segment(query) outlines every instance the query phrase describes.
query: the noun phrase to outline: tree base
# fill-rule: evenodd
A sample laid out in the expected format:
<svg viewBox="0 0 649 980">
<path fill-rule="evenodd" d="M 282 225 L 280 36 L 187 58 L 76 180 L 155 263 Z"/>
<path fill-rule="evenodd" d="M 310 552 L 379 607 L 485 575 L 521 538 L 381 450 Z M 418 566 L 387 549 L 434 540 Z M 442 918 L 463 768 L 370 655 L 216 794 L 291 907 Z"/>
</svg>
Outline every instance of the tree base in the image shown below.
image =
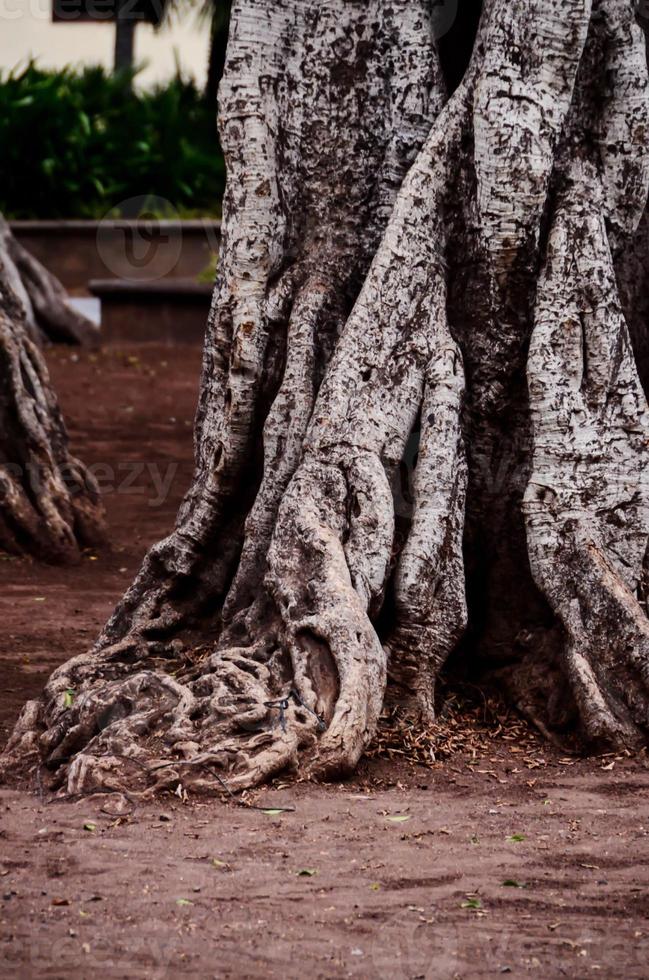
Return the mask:
<svg viewBox="0 0 649 980">
<path fill-rule="evenodd" d="M 157 772 L 161 784 L 191 770 L 197 786 L 209 766 L 236 791 L 288 770 L 325 778 L 351 772 L 375 734 L 390 677 L 409 718 L 431 725 L 438 672 L 462 640 L 462 655 L 488 675 L 500 674 L 519 706 L 553 739 L 571 730 L 592 745 L 636 746 L 649 732 L 647 581 L 649 562 L 649 414 L 619 293 L 619 268 L 647 205 L 649 106 L 645 42 L 627 0 L 486 3 L 469 71 L 444 108 L 429 2 L 303 4 L 249 0 L 235 9 L 226 77 L 221 92 L 222 137 L 230 172 L 226 196 L 224 246 L 208 332 L 197 426 L 197 469 L 173 533 L 153 549 L 92 653 L 56 671 L 41 702 L 26 709 L 7 751 L 10 761 L 37 750 L 73 793 Z"/>
</svg>

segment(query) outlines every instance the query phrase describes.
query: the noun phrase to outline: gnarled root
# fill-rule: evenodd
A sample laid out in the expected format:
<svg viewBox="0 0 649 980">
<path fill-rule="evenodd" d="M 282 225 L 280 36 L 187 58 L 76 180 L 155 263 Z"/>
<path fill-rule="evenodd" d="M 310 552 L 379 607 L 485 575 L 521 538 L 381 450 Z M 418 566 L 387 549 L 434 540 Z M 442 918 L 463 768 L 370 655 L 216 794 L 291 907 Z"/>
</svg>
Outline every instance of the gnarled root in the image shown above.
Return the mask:
<svg viewBox="0 0 649 980">
<path fill-rule="evenodd" d="M 5 752 L 5 761 L 16 755 L 44 760 L 47 767 L 64 775 L 67 792 L 76 793 L 109 784 L 152 790 L 179 783 L 220 790 L 219 776 L 227 778 L 228 789 L 242 789 L 264 781 L 279 771 L 296 766 L 298 749 L 313 742 L 321 723 L 291 686 L 291 669 L 287 658 L 270 643 L 256 649 L 235 649 L 209 654 L 174 677 L 157 667 L 144 665 L 135 672 L 122 661 L 130 659 L 125 648 L 108 649 L 98 655 L 78 657 L 52 675 L 42 702 L 31 702 L 25 707 Z"/>
<path fill-rule="evenodd" d="M 600 743 L 635 744 L 645 738 L 649 723 L 649 620 L 640 600 L 644 568 L 649 541 L 649 411 L 637 373 L 626 324 L 620 310 L 598 185 L 591 170 L 575 168 L 560 201 L 550 240 L 546 267 L 540 283 L 528 372 L 534 435 L 533 471 L 525 501 L 530 559 L 535 578 L 564 628 L 563 665 L 587 737 Z"/>
<path fill-rule="evenodd" d="M 421 724 L 431 723 L 435 715 L 434 702 L 437 676 L 465 630 L 468 618 L 462 550 L 467 472 L 461 422 L 465 386 L 461 355 L 456 346 L 451 344 L 428 366 L 421 416 L 421 432 L 414 478 L 414 512 L 409 534 L 400 555 L 395 577 L 395 624 L 387 641 L 390 680 L 394 688 L 392 695 L 399 703 L 404 714 Z"/>
</svg>

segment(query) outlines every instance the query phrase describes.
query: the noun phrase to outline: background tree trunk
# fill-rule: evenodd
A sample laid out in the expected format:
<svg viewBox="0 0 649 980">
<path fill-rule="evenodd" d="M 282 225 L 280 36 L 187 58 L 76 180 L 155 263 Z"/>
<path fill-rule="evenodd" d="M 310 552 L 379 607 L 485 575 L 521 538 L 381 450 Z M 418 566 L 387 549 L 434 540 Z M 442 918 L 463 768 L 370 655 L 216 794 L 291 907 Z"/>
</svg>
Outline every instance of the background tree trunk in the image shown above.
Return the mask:
<svg viewBox="0 0 649 980">
<path fill-rule="evenodd" d="M 153 548 L 92 653 L 57 670 L 40 701 L 27 706 L 7 751 L 10 764 L 37 749 L 74 792 L 106 782 L 210 785 L 215 765 L 235 788 L 250 786 L 289 766 L 324 775 L 352 770 L 373 735 L 387 691 L 409 717 L 423 724 L 434 714 L 436 677 L 452 651 L 472 670 L 498 677 L 516 704 L 550 734 L 631 746 L 645 738 L 649 719 L 647 587 L 649 524 L 649 418 L 635 357 L 646 331 L 630 290 L 621 289 L 626 257 L 641 250 L 640 226 L 649 188 L 649 105 L 645 41 L 626 0 L 490 0 L 485 4 L 471 62 L 459 87 L 446 102 L 428 2 L 308 3 L 297 0 L 240 0 L 234 8 L 219 120 L 228 169 L 222 256 L 208 332 L 196 433 L 197 473 L 171 536 Z"/>
<path fill-rule="evenodd" d="M 0 260 L 0 548 L 11 553 L 30 554 L 51 562 L 73 562 L 79 559 L 82 548 L 99 543 L 103 538 L 103 513 L 96 484 L 81 462 L 70 455 L 64 425 L 41 354 L 27 335 L 24 311 L 12 289 L 4 266 Z"/>
<path fill-rule="evenodd" d="M 132 5 L 124 0 L 118 0 L 115 24 L 114 67 L 115 72 L 124 71 L 132 71 L 134 67 L 135 35 L 137 23 L 133 12 Z"/>
<path fill-rule="evenodd" d="M 25 326 L 32 340 L 37 343 L 47 340 L 94 346 L 99 343 L 99 329 L 95 324 L 69 304 L 67 293 L 57 279 L 34 258 L 13 236 L 5 219 L 0 214 L 0 258 L 4 271 L 4 282 L 11 289 L 14 298 L 21 308 Z"/>
<path fill-rule="evenodd" d="M 231 9 L 231 0 L 211 0 L 210 39 L 207 75 L 205 87 L 205 99 L 209 105 L 216 106 L 218 87 L 224 71 Z"/>
</svg>

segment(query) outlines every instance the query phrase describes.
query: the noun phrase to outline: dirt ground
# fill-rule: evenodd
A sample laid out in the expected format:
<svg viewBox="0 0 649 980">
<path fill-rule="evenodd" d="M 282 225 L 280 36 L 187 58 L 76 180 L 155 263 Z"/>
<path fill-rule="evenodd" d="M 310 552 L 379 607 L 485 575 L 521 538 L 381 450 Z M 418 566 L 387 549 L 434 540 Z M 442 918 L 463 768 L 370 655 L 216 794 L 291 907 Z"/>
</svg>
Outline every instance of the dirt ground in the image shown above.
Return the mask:
<svg viewBox="0 0 649 980">
<path fill-rule="evenodd" d="M 263 812 L 213 801 L 166 797 L 119 815 L 115 797 L 98 796 L 75 802 L 46 799 L 9 789 L 0 790 L 0 976 L 14 978 L 154 978 L 343 977 L 440 980 L 499 976 L 647 978 L 649 974 L 649 771 L 646 758 L 605 757 L 585 760 L 564 757 L 518 729 L 506 729 L 483 740 L 479 752 L 464 751 L 427 769 L 380 758 L 364 762 L 354 780 L 339 785 L 279 784 L 256 792 L 253 801 L 271 810 L 290 806 L 291 812 Z M 88 646 L 136 569 L 147 545 L 169 527 L 191 472 L 191 426 L 201 357 L 195 349 L 132 348 L 92 355 L 56 350 L 48 358 L 75 446 L 103 482 L 111 531 L 109 548 L 86 555 L 80 567 L 62 570 L 11 559 L 0 562 L 1 665 L 3 684 L 0 739 L 5 739 L 24 699 L 36 695 L 50 669 Z"/>
</svg>

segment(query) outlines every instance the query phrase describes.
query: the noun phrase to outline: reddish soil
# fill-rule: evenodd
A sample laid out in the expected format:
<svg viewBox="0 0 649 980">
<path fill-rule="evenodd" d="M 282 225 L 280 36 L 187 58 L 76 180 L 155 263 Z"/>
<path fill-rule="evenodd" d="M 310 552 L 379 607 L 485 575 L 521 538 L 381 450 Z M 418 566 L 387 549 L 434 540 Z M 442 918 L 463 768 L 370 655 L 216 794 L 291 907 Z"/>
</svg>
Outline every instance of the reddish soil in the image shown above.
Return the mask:
<svg viewBox="0 0 649 980">
<path fill-rule="evenodd" d="M 355 779 L 341 785 L 279 784 L 255 793 L 255 801 L 269 807 L 290 806 L 294 811 L 276 815 L 213 801 L 165 797 L 119 817 L 115 797 L 97 796 L 77 802 L 51 800 L 5 788 L 0 794 L 0 975 L 13 978 L 342 977 L 437 980 L 498 976 L 646 978 L 649 974 L 649 774 L 645 758 L 568 759 L 528 737 L 523 741 L 504 731 L 475 756 L 465 751 L 428 769 L 380 759 L 364 762 Z M 49 360 L 76 449 L 89 464 L 102 464 L 110 529 L 110 547 L 87 555 L 80 567 L 61 570 L 13 559 L 0 562 L 3 688 L 0 736 L 6 737 L 24 699 L 35 695 L 55 664 L 87 647 L 133 574 L 148 544 L 168 529 L 191 472 L 191 426 L 200 360 L 197 350 L 140 347 L 71 359 L 69 351 L 54 351 Z M 175 463 L 179 469 L 163 502 L 151 478 Z M 150 465 L 130 486 L 123 485 L 141 461 Z"/>
</svg>

